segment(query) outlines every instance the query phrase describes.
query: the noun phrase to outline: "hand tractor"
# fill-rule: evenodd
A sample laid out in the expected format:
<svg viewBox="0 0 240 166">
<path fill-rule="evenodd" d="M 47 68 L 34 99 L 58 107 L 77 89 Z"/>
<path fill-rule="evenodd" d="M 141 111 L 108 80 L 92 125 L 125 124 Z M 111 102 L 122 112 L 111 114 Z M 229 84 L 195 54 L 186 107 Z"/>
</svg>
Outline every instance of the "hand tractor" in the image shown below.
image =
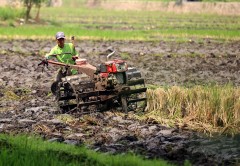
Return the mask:
<svg viewBox="0 0 240 166">
<path fill-rule="evenodd" d="M 56 81 L 52 83 L 51 90 L 55 96 L 59 106 L 62 111 L 66 112 L 76 110 L 85 112 L 93 109 L 98 110 L 108 110 L 112 108 L 120 109 L 125 112 L 132 111 L 144 111 L 146 104 L 146 89 L 144 79 L 142 78 L 139 70 L 133 67 L 128 67 L 127 62 L 123 60 L 118 59 L 112 60 L 108 60 L 104 63 L 100 64 L 96 67 L 88 63 L 86 59 L 75 58 L 75 64 L 71 65 L 58 62 L 51 60 L 46 60 L 42 61 L 39 65 L 46 65 L 51 64 L 61 66 L 65 71 L 66 74 L 69 69 L 77 69 L 79 74 L 75 75 L 67 75 L 62 78 L 61 77 L 61 81 Z M 107 60 L 111 56 L 114 52 L 113 52 L 107 56 Z M 95 107 L 97 108 L 90 108 Z"/>
</svg>

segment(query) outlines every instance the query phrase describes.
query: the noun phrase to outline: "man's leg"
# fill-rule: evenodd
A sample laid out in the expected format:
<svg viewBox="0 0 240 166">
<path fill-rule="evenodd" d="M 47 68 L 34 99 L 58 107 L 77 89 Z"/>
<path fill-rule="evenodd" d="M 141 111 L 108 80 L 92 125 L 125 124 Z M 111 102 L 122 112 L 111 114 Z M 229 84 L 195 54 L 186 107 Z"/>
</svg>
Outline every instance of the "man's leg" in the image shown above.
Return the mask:
<svg viewBox="0 0 240 166">
<path fill-rule="evenodd" d="M 56 76 L 56 82 L 61 82 L 61 80 L 64 76 L 64 75 L 61 68 L 58 70 L 58 72 Z"/>
<path fill-rule="evenodd" d="M 51 88 L 52 93 L 56 96 L 56 100 L 59 96 L 59 92 L 60 88 L 59 90 L 59 84 L 57 83 L 61 82 L 61 80 L 63 77 L 62 69 L 60 67 L 60 70 L 59 68 L 55 77 L 55 81 L 52 83 Z"/>
</svg>

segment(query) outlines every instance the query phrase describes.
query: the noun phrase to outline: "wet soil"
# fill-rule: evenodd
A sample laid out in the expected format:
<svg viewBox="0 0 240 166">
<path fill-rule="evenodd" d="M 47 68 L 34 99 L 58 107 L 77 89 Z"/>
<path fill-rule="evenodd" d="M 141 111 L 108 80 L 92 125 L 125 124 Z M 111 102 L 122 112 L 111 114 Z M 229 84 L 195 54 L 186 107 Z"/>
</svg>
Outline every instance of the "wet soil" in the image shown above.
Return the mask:
<svg viewBox="0 0 240 166">
<path fill-rule="evenodd" d="M 172 128 L 165 127 L 151 119 L 141 121 L 136 119 L 133 113 L 130 113 L 126 116 L 115 110 L 104 112 L 94 112 L 88 115 L 79 115 L 79 113 L 65 114 L 60 114 L 53 97 L 50 92 L 50 86 L 54 79 L 58 67 L 51 66 L 43 72 L 37 65 L 42 58 L 41 56 L 48 52 L 55 43 L 51 41 L 18 40 L 14 41 L 2 40 L 0 48 L 0 132 L 7 133 L 30 133 L 39 134 L 49 141 L 57 141 L 75 145 L 84 144 L 95 150 L 114 154 L 119 153 L 133 152 L 141 155 L 147 158 L 163 158 L 179 165 L 183 164 L 185 160 L 189 160 L 195 165 L 235 165 L 240 159 L 240 140 L 238 135 L 233 138 L 224 137 L 218 138 L 208 138 L 198 133 L 180 128 L 176 127 Z M 240 83 L 239 72 L 240 58 L 240 42 L 236 41 L 232 42 L 218 42 L 209 40 L 205 40 L 200 43 L 192 41 L 183 43 L 171 42 L 163 42 L 117 41 L 78 41 L 77 48 L 81 57 L 87 59 L 91 64 L 95 65 L 106 60 L 106 55 L 113 50 L 116 50 L 115 58 L 126 58 L 130 66 L 134 66 L 140 69 L 142 72 L 147 84 L 166 85 L 185 85 L 208 84 L 212 83 L 221 84 L 231 83 L 237 87 Z"/>
</svg>

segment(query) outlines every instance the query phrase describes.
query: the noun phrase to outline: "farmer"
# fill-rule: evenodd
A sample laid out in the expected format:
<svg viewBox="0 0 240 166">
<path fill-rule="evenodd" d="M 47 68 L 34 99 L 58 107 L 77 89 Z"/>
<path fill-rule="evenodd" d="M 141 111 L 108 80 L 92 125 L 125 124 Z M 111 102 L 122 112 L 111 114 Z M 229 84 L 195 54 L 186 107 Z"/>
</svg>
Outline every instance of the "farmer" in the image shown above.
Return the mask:
<svg viewBox="0 0 240 166">
<path fill-rule="evenodd" d="M 74 37 L 72 37 L 72 43 L 65 43 L 65 36 L 63 32 L 57 32 L 56 35 L 56 39 L 57 45 L 52 48 L 50 52 L 45 56 L 46 60 L 53 58 L 51 57 L 56 57 L 57 60 L 62 63 L 69 64 L 75 64 L 75 60 L 78 56 L 78 54 L 76 51 L 74 44 Z M 65 69 L 61 68 L 60 68 L 56 77 L 56 81 L 60 81 L 62 77 L 66 76 L 67 75 L 77 74 L 78 72 L 77 70 L 73 69 L 65 71 L 62 71 Z"/>
</svg>

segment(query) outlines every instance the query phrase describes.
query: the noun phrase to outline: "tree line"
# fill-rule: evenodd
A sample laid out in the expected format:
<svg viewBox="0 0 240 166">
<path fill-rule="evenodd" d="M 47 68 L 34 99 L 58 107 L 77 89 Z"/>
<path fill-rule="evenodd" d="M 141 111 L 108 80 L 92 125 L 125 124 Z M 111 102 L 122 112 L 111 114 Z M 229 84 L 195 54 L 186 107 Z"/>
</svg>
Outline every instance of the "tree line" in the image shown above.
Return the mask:
<svg viewBox="0 0 240 166">
<path fill-rule="evenodd" d="M 35 20 L 38 21 L 40 20 L 40 10 L 42 6 L 44 3 L 49 6 L 50 6 L 51 2 L 51 0 L 20 0 L 22 1 L 25 8 L 26 8 L 25 16 L 25 20 L 27 23 L 30 18 L 30 14 L 31 10 L 34 6 L 37 8 L 37 12 Z"/>
</svg>

